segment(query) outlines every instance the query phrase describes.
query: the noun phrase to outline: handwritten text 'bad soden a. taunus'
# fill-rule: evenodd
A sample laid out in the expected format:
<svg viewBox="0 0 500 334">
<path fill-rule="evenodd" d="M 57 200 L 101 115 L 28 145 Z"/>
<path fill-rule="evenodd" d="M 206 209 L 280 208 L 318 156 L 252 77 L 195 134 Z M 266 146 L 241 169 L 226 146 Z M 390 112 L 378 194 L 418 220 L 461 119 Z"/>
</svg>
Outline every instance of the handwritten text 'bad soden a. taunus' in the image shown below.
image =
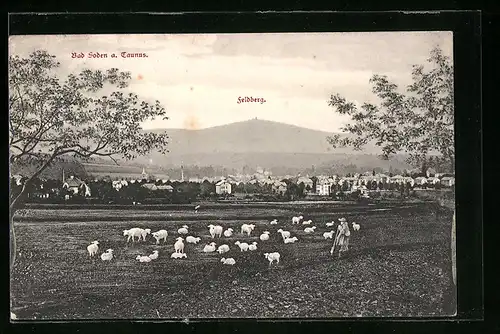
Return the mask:
<svg viewBox="0 0 500 334">
<path fill-rule="evenodd" d="M 113 53 L 87 52 L 89 53 L 77 52 L 72 52 L 71 54 L 71 58 L 148 58 L 148 55 L 145 53 L 119 52 Z"/>
</svg>

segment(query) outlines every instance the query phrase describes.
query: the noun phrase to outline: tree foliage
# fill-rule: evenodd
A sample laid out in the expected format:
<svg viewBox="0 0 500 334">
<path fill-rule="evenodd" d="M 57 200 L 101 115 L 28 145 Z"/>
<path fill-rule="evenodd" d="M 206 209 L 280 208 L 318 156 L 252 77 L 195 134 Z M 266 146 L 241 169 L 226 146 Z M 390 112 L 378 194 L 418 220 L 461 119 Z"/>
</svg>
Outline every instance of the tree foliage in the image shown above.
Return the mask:
<svg viewBox="0 0 500 334">
<path fill-rule="evenodd" d="M 55 57 L 44 51 L 35 51 L 25 59 L 15 55 L 9 57 L 9 134 L 10 162 L 34 164 L 38 167 L 27 181 L 34 179 L 51 164 L 69 155 L 84 159 L 95 156 L 108 157 L 116 162 L 116 158 L 132 159 L 155 150 L 166 154 L 168 135 L 160 133 L 150 133 L 142 131 L 141 123 L 159 117 L 167 118 L 165 110 L 159 101 L 151 103 L 139 99 L 136 94 L 123 92 L 131 78 L 131 74 L 114 68 L 104 71 L 86 69 L 77 74 L 70 74 L 61 79 L 57 72 L 60 66 Z M 108 95 L 99 95 L 103 91 L 107 91 L 108 87 L 116 89 Z"/>
<path fill-rule="evenodd" d="M 136 94 L 123 92 L 131 78 L 131 74 L 114 68 L 103 71 L 86 69 L 76 74 L 70 74 L 63 77 L 59 76 L 60 63 L 45 50 L 33 51 L 26 59 L 15 54 L 9 57 L 9 162 L 36 166 L 35 171 L 26 179 L 17 195 L 10 198 L 10 220 L 26 199 L 26 195 L 31 183 L 46 169 L 55 162 L 71 155 L 84 159 L 97 156 L 110 158 L 116 162 L 116 158 L 132 159 L 137 156 L 146 154 L 153 150 L 166 153 L 168 135 L 160 133 L 149 133 L 142 131 L 141 123 L 160 117 L 167 119 L 165 110 L 158 100 L 152 103 L 139 99 Z M 15 231 L 11 223 L 13 246 L 11 250 L 11 269 L 15 261 Z M 102 94 L 109 90 L 114 90 L 109 94 Z"/>
<path fill-rule="evenodd" d="M 384 75 L 374 75 L 370 80 L 372 91 L 380 100 L 380 105 L 365 103 L 359 107 L 338 94 L 332 95 L 327 103 L 340 114 L 350 116 L 352 122 L 346 125 L 341 129 L 349 136 L 335 135 L 328 138 L 329 143 L 335 147 L 350 146 L 360 151 L 368 142 L 374 141 L 382 150 L 381 158 L 387 159 L 398 153 L 405 153 L 409 155 L 408 162 L 416 167 L 420 167 L 432 155 L 449 169 L 454 170 L 455 153 L 454 148 L 454 102 L 453 79 L 453 66 L 449 58 L 445 56 L 439 48 L 434 48 L 427 60 L 429 66 L 414 65 L 412 72 L 412 84 L 406 87 L 406 93 L 400 93 L 397 85 L 393 83 Z"/>
</svg>

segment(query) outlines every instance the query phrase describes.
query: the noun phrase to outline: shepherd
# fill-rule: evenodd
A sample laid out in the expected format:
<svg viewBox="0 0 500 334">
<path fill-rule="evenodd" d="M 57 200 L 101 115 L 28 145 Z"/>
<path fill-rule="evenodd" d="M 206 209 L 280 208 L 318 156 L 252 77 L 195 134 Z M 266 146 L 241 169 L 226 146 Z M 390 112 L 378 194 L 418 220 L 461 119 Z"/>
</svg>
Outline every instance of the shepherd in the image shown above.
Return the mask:
<svg viewBox="0 0 500 334">
<path fill-rule="evenodd" d="M 348 225 L 348 224 L 345 218 L 339 218 L 340 224 L 337 229 L 337 232 L 335 238 L 334 243 L 330 252 L 333 256 L 334 251 L 337 246 L 339 246 L 338 257 L 340 258 L 342 253 L 348 251 L 349 242 L 350 236 L 350 231 Z"/>
</svg>

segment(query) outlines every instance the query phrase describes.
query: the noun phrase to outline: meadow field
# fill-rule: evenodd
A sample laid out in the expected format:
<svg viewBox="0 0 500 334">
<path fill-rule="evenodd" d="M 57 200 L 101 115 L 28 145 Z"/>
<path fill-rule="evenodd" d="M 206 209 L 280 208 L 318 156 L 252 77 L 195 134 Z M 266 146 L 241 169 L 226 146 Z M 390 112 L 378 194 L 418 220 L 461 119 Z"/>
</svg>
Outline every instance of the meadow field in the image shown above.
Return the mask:
<svg viewBox="0 0 500 334">
<path fill-rule="evenodd" d="M 30 209 L 16 220 L 17 258 L 11 280 L 12 311 L 21 319 L 51 320 L 88 319 L 130 319 L 241 318 L 252 317 L 267 318 L 389 316 L 403 317 L 420 316 L 445 316 L 455 313 L 455 294 L 451 276 L 450 236 L 452 212 L 431 203 L 365 206 L 322 203 L 324 204 L 247 207 L 243 206 L 217 206 L 202 208 L 197 212 L 188 208 L 173 208 L 160 210 L 78 209 Z M 360 231 L 351 231 L 350 251 L 340 259 L 329 254 L 333 241 L 322 237 L 323 232 L 333 230 L 324 224 L 341 217 L 361 225 Z M 212 223 L 234 228 L 235 235 L 214 240 L 217 245 L 228 244 L 232 250 L 223 255 L 202 252 L 203 246 L 212 241 L 207 226 Z M 133 227 L 149 228 L 153 231 L 165 228 L 169 234 L 167 242 L 157 245 L 150 235 L 145 242 L 127 243 L 122 231 Z M 186 244 L 187 259 L 170 259 L 178 228 L 185 224 L 189 226 L 190 235 L 202 237 L 199 245 Z M 90 258 L 85 247 L 94 240 L 99 240 L 99 255 L 108 248 L 114 249 L 114 259 L 110 262 L 101 261 L 100 257 Z M 291 225 L 291 217 L 301 214 L 318 228 L 313 234 L 305 234 L 303 225 Z M 258 251 L 241 252 L 235 244 L 237 240 L 244 242 L 258 241 Z M 300 239 L 295 244 L 284 244 L 277 231 L 281 227 Z M 281 254 L 280 264 L 269 267 L 263 254 L 276 251 Z M 140 263 L 135 256 L 151 254 L 153 250 L 159 250 L 159 258 L 149 263 Z M 250 237 L 239 234 L 242 223 L 253 223 L 257 226 Z M 232 257 L 237 261 L 234 266 L 222 265 L 221 257 Z M 264 231 L 270 231 L 270 241 L 259 241 L 259 235 Z M 275 218 L 280 222 L 270 226 L 269 221 Z"/>
</svg>

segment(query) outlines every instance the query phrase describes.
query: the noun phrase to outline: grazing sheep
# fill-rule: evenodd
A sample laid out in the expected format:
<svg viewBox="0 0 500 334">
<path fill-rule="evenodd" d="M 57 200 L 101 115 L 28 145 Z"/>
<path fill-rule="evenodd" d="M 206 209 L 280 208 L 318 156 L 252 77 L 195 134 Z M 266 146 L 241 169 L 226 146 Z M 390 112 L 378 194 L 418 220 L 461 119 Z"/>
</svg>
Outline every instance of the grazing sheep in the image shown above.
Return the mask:
<svg viewBox="0 0 500 334">
<path fill-rule="evenodd" d="M 167 231 L 162 229 L 156 232 L 152 233 L 152 235 L 156 240 L 156 244 L 160 244 L 159 243 L 162 238 L 164 242 L 166 242 L 168 234 L 168 232 Z"/>
<path fill-rule="evenodd" d="M 220 262 L 224 263 L 222 264 L 230 265 L 234 265 L 236 263 L 234 259 L 232 258 L 222 258 Z"/>
<path fill-rule="evenodd" d="M 335 231 L 331 231 L 329 232 L 325 232 L 323 233 L 323 237 L 326 239 L 332 239 L 334 234 L 335 234 Z"/>
<path fill-rule="evenodd" d="M 304 232 L 307 233 L 313 233 L 316 228 L 316 226 L 312 226 L 314 227 L 308 227 L 304 229 Z"/>
<path fill-rule="evenodd" d="M 352 226 L 354 231 L 359 231 L 360 227 L 360 225 L 353 222 L 352 221 Z"/>
<path fill-rule="evenodd" d="M 229 246 L 226 244 L 219 246 L 217 250 L 219 253 L 220 254 L 227 252 L 230 250 Z"/>
<path fill-rule="evenodd" d="M 235 245 L 238 245 L 240 249 L 240 251 L 247 251 L 249 247 L 248 243 L 242 243 L 239 241 L 237 241 L 236 240 Z"/>
<path fill-rule="evenodd" d="M 179 234 L 188 234 L 188 226 L 184 225 L 182 226 L 184 227 L 179 228 L 178 231 Z"/>
<path fill-rule="evenodd" d="M 106 252 L 101 254 L 101 259 L 104 261 L 109 261 L 113 259 L 113 251 L 112 249 L 108 249 Z"/>
<path fill-rule="evenodd" d="M 231 237 L 233 233 L 233 229 L 232 228 L 228 228 L 228 229 L 223 232 L 225 233 L 223 233 L 225 237 Z"/>
<path fill-rule="evenodd" d="M 299 239 L 296 237 L 292 237 L 294 238 L 286 238 L 284 241 L 285 244 L 292 243 L 293 243 Z"/>
<path fill-rule="evenodd" d="M 186 242 L 189 243 L 197 244 L 197 243 L 202 239 L 198 237 L 188 236 L 186 238 Z"/>
<path fill-rule="evenodd" d="M 249 245 L 248 249 L 251 251 L 253 251 L 257 250 L 257 242 L 253 242 L 253 243 Z"/>
<path fill-rule="evenodd" d="M 215 236 L 221 237 L 223 230 L 222 226 L 210 224 L 208 227 L 209 229 L 210 234 L 212 238 L 215 238 Z"/>
<path fill-rule="evenodd" d="M 276 261 L 276 264 L 279 264 L 280 258 L 280 254 L 278 252 L 275 252 L 271 253 L 264 253 L 265 258 L 269 261 L 269 265 L 270 267 L 273 261 Z"/>
<path fill-rule="evenodd" d="M 204 246 L 203 252 L 207 252 L 206 253 L 210 252 L 214 252 L 216 249 L 216 244 L 213 242 L 209 244 Z"/>
<path fill-rule="evenodd" d="M 177 240 L 174 245 L 175 252 L 180 253 L 184 253 L 184 245 L 183 240 L 185 240 L 181 237 L 179 237 L 175 240 Z"/>
<path fill-rule="evenodd" d="M 326 223 L 327 228 L 328 227 L 331 227 L 335 225 L 335 222 L 333 221 L 331 222 Z"/>
<path fill-rule="evenodd" d="M 139 242 L 142 236 L 142 231 L 144 231 L 140 228 L 131 228 L 133 229 L 125 230 L 123 231 L 123 235 L 126 236 L 128 236 L 127 241 L 128 243 L 131 238 L 132 238 L 132 242 L 134 242 L 134 238 L 137 237 Z"/>
<path fill-rule="evenodd" d="M 158 257 L 158 250 L 154 250 L 152 254 L 149 255 L 149 258 L 152 260 L 156 260 Z"/>
<path fill-rule="evenodd" d="M 275 219 L 271 221 L 270 224 L 275 225 L 273 224 L 278 224 L 278 223 L 277 219 Z"/>
<path fill-rule="evenodd" d="M 243 224 L 241 227 L 241 232 L 242 234 L 247 233 L 248 236 L 250 236 L 251 232 L 254 230 L 255 226 L 254 224 Z"/>
<path fill-rule="evenodd" d="M 177 253 L 175 252 L 171 254 L 171 258 L 179 258 L 177 259 L 182 258 L 187 258 L 187 254 L 185 253 Z"/>
<path fill-rule="evenodd" d="M 264 241 L 269 240 L 269 233 L 268 231 L 264 231 L 260 236 L 261 237 L 259 237 L 261 241 Z"/>
<path fill-rule="evenodd" d="M 284 231 L 281 229 L 280 228 L 277 232 L 281 234 L 284 241 L 285 239 L 290 237 L 290 232 L 288 231 Z"/>
<path fill-rule="evenodd" d="M 152 260 L 149 256 L 145 256 L 137 255 L 136 260 L 139 260 L 139 262 L 151 262 Z"/>
<path fill-rule="evenodd" d="M 98 253 L 98 246 L 99 242 L 97 241 L 93 241 L 87 248 L 88 252 L 91 257 Z"/>
<path fill-rule="evenodd" d="M 310 225 L 312 222 L 312 220 L 307 220 L 309 221 L 303 221 L 302 225 L 303 224 L 304 225 Z"/>
<path fill-rule="evenodd" d="M 144 242 L 146 240 L 146 236 L 151 233 L 151 231 L 148 227 L 148 229 L 144 229 L 141 231 L 141 235 L 143 239 Z"/>
<path fill-rule="evenodd" d="M 292 217 L 292 224 L 299 224 L 300 222 L 303 218 L 303 216 L 299 216 L 297 217 Z"/>
</svg>

